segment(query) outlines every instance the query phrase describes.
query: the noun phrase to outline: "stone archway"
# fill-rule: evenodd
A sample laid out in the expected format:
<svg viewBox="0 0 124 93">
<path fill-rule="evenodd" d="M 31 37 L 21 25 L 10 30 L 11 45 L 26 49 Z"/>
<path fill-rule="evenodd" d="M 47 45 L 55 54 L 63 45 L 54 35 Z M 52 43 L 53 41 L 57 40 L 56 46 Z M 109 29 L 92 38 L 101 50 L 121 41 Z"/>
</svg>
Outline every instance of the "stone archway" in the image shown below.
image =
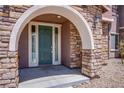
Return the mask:
<svg viewBox="0 0 124 93">
<path fill-rule="evenodd" d="M 39 15 L 50 13 L 53 14 L 58 14 L 70 20 L 76 27 L 79 32 L 80 36 L 81 36 L 81 40 L 83 41 L 82 45 L 82 49 L 94 49 L 94 42 L 91 30 L 88 24 L 82 15 L 77 11 L 71 7 L 69 6 L 34 6 L 30 8 L 27 11 L 22 14 L 22 15 L 17 21 L 13 29 L 10 37 L 9 50 L 10 51 L 16 51 L 18 48 L 18 43 L 20 36 L 21 33 L 26 24 L 32 19 Z"/>
<path fill-rule="evenodd" d="M 23 16 L 19 17 L 19 18 L 15 24 L 12 30 L 9 43 L 9 50 L 10 54 L 9 55 L 13 54 L 14 52 L 13 58 L 15 58 L 18 53 L 18 44 L 21 33 L 23 30 L 26 24 L 31 20 L 37 16 L 50 13 L 53 14 L 57 14 L 62 16 L 66 18 L 72 22 L 74 24 L 78 31 L 80 35 L 82 43 L 82 58 L 83 56 L 82 63 L 82 73 L 88 76 L 93 77 L 96 75 L 97 75 L 96 71 L 98 70 L 94 69 L 94 64 L 96 61 L 95 57 L 94 54 L 95 56 L 94 45 L 94 41 L 93 37 L 92 32 L 87 22 L 83 16 L 76 10 L 70 6 L 33 6 L 30 8 L 21 15 Z M 17 74 L 15 78 L 17 79 L 16 82 L 18 85 L 18 73 Z M 17 70 L 18 69 L 18 66 L 17 64 L 16 68 Z M 17 61 L 16 63 L 18 63 Z M 18 70 L 17 71 L 17 72 L 19 71 Z"/>
</svg>

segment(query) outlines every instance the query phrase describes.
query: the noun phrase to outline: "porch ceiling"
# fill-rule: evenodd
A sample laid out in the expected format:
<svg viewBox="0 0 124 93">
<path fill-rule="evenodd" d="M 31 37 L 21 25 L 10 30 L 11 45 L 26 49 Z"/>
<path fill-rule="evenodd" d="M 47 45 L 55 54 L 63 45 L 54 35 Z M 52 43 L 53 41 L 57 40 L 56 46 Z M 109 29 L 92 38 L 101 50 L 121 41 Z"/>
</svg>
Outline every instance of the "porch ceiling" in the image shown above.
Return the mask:
<svg viewBox="0 0 124 93">
<path fill-rule="evenodd" d="M 46 15 L 41 15 L 33 19 L 32 21 L 38 21 L 42 22 L 40 21 L 44 22 L 57 23 L 61 24 L 66 21 L 67 21 L 67 19 L 61 16 L 59 17 L 61 18 L 56 17 L 60 15 L 50 14 L 44 14 Z"/>
</svg>

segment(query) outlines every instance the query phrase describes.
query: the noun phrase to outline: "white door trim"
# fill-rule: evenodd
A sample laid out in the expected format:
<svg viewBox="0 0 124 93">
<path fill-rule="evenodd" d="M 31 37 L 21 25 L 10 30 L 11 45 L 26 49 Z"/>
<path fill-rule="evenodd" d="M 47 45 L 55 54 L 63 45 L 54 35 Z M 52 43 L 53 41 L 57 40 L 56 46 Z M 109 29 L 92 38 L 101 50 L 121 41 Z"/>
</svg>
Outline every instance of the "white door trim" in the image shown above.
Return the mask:
<svg viewBox="0 0 124 93">
<path fill-rule="evenodd" d="M 39 52 L 38 51 L 39 47 L 38 49 L 39 44 L 38 35 L 39 37 L 38 32 L 38 26 L 41 25 L 47 26 L 51 26 L 53 30 L 52 33 L 52 52 L 51 50 L 52 54 L 52 63 L 53 65 L 57 65 L 61 64 L 61 24 L 47 23 L 41 22 L 37 22 L 33 21 L 29 23 L 28 27 L 29 29 L 28 28 L 29 32 L 28 30 L 29 34 L 28 36 L 30 37 L 28 37 L 29 41 L 29 49 L 28 47 L 29 51 L 29 60 L 28 64 L 29 62 L 29 67 L 30 67 L 34 66 L 32 67 L 37 66 L 39 65 Z M 37 63 L 36 61 L 33 65 L 32 60 L 32 39 L 31 35 L 32 37 L 31 28 L 32 25 L 35 25 L 36 29 L 36 39 L 37 37 L 36 42 L 36 51 Z M 55 27 L 59 28 L 58 29 L 58 62 L 55 61 Z"/>
<path fill-rule="evenodd" d="M 29 23 L 28 26 L 28 41 L 29 39 L 28 44 L 28 62 L 29 60 L 28 65 L 29 67 L 33 67 L 38 66 L 39 59 L 38 58 L 38 44 L 37 46 L 38 40 L 38 26 L 35 25 L 36 29 L 35 28 L 36 40 L 36 61 L 34 62 L 32 62 L 32 35 L 31 26 L 34 25 Z"/>
<path fill-rule="evenodd" d="M 53 49 L 52 47 L 53 51 L 53 59 L 52 63 L 53 65 L 57 65 L 61 64 L 61 26 L 54 26 L 53 29 L 53 35 L 52 40 L 53 38 L 52 42 L 53 40 Z M 55 27 L 59 28 L 58 29 L 58 61 L 56 63 L 55 58 Z"/>
</svg>

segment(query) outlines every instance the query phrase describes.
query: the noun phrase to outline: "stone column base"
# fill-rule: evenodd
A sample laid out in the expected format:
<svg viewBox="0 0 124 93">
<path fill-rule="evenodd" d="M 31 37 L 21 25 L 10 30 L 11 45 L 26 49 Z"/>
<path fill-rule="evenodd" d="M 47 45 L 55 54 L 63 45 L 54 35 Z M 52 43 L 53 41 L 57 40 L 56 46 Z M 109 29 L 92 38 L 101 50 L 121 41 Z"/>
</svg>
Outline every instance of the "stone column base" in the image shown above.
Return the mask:
<svg viewBox="0 0 124 93">
<path fill-rule="evenodd" d="M 19 78 L 18 75 L 18 56 L 17 58 L 18 55 L 17 54 L 19 53 L 15 52 L 10 52 L 4 51 L 6 52 L 0 52 L 0 87 L 5 88 L 3 87 L 9 88 L 18 87 Z"/>
<path fill-rule="evenodd" d="M 97 77 L 99 77 L 99 71 L 101 67 L 101 65 L 100 60 L 101 62 L 100 56 L 98 57 L 96 57 L 95 52 L 94 50 L 88 49 L 83 49 L 82 52 L 82 67 L 81 72 L 86 75 L 92 78 Z"/>
</svg>

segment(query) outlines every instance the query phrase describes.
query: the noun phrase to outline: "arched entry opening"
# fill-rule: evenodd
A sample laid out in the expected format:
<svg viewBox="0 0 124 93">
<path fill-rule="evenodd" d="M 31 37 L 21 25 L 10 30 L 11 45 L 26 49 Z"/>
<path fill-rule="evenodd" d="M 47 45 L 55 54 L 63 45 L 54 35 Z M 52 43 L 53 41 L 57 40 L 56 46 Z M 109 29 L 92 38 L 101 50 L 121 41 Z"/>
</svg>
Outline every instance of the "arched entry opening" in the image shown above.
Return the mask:
<svg viewBox="0 0 124 93">
<path fill-rule="evenodd" d="M 79 33 L 81 37 L 82 42 L 83 40 L 82 48 L 85 49 L 94 49 L 94 42 L 91 30 L 88 24 L 83 16 L 77 11 L 71 7 L 69 6 L 34 6 L 30 8 L 25 12 L 23 14 L 18 20 L 15 25 L 12 31 L 10 39 L 9 48 L 10 51 L 16 51 L 18 48 L 18 43 L 20 35 L 23 29 L 28 22 L 34 18 L 39 15 L 41 15 L 49 13 L 54 14 L 58 14 L 70 20 L 76 27 L 79 32 Z"/>
<path fill-rule="evenodd" d="M 90 50 L 94 49 L 94 44 L 91 30 L 90 29 L 88 24 L 81 14 L 71 7 L 67 6 L 34 6 L 30 8 L 24 13 L 22 15 L 18 20 L 15 25 L 12 31 L 10 39 L 9 47 L 9 51 L 12 51 L 13 52 L 18 50 L 19 45 L 19 41 L 20 37 L 23 32 L 23 29 L 25 29 L 26 25 L 32 21 L 30 20 L 34 20 L 32 19 L 36 20 L 34 21 L 38 20 L 33 18 L 36 18 L 38 16 L 47 14 L 51 14 L 58 15 L 58 17 L 63 17 L 70 21 L 75 27 L 77 30 L 80 36 L 80 40 L 82 44 L 81 45 L 81 49 L 92 49 Z M 32 27 L 32 29 L 33 29 L 32 25 L 31 24 L 30 28 Z M 34 43 L 29 44 L 31 45 Z M 64 63 L 67 65 L 69 64 Z M 72 28 L 74 27 L 72 26 L 71 26 Z M 36 55 L 38 53 L 37 51 Z M 41 28 L 43 28 L 42 26 Z M 35 43 L 34 45 L 36 45 Z M 30 49 L 29 47 L 28 49 Z M 67 54 L 66 52 L 65 54 Z M 74 56 L 73 54 L 72 56 Z M 30 57 L 29 55 L 28 57 Z M 33 56 L 33 53 L 32 54 Z"/>
<path fill-rule="evenodd" d="M 82 54 L 81 56 L 82 46 L 81 38 L 79 34 L 79 33 L 73 23 L 71 22 L 67 19 L 62 16 L 53 14 L 46 14 L 38 16 L 30 21 L 24 28 L 22 32 L 20 37 L 18 46 L 19 64 L 19 68 L 32 67 L 36 67 L 36 66 L 48 64 L 57 65 L 63 64 L 71 68 L 77 67 L 81 67 L 81 62 Z M 49 31 L 47 32 L 47 30 L 50 30 L 50 33 Z M 43 31 L 44 29 L 44 33 Z M 46 31 L 47 33 L 45 33 Z"/>
</svg>

